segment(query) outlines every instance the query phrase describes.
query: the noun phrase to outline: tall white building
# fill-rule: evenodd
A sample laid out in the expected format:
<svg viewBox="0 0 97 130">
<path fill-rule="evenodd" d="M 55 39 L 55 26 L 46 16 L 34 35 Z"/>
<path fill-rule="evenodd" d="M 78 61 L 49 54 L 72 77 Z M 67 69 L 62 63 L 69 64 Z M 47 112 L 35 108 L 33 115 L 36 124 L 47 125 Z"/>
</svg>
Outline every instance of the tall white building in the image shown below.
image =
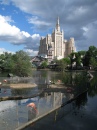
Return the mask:
<svg viewBox="0 0 97 130">
<path fill-rule="evenodd" d="M 57 20 L 56 26 L 53 32 L 51 33 L 53 34 L 49 34 L 45 37 L 41 37 L 40 42 L 39 51 L 38 55 L 40 56 L 44 56 L 44 57 L 48 58 L 49 63 L 51 61 L 53 61 L 51 60 L 58 58 L 56 59 L 61 59 L 66 57 L 72 52 L 76 50 L 74 42 L 74 38 L 70 38 L 68 41 L 65 39 L 64 38 L 64 33 L 62 29 L 62 31 L 60 30 L 59 17 Z"/>
</svg>

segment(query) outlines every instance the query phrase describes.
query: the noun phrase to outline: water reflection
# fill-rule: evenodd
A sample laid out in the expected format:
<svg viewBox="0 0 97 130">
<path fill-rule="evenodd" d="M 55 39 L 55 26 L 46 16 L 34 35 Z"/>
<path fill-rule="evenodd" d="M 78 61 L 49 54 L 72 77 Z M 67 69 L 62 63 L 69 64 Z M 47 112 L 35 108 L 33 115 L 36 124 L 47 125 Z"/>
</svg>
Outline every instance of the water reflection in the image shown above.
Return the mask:
<svg viewBox="0 0 97 130">
<path fill-rule="evenodd" d="M 88 92 L 89 96 L 94 97 L 96 94 L 97 96 L 97 73 L 94 73 L 94 77 L 91 81 L 89 85 L 89 91 Z"/>
<path fill-rule="evenodd" d="M 51 92 L 50 94 L 44 93 L 44 97 L 39 97 L 28 99 L 13 101 L 4 101 L 0 102 L 0 124 L 1 124 L 0 127 L 2 130 L 4 126 L 5 127 L 6 130 L 6 125 L 8 124 L 8 128 L 7 130 L 14 129 L 22 125 L 28 121 L 29 121 L 44 114 L 60 105 L 62 102 L 62 98 L 64 98 L 64 94 L 60 93 L 61 92 L 55 93 L 57 92 Z M 35 113 L 34 109 L 30 107 L 30 108 L 26 106 L 30 103 L 32 103 L 33 102 L 35 103 L 37 108 L 38 113 L 39 114 Z M 6 123 L 3 126 L 3 121 L 4 122 Z M 13 126 L 12 124 L 13 122 Z M 66 99 L 66 96 L 65 97 Z"/>
<path fill-rule="evenodd" d="M 96 130 L 97 128 L 97 104 L 95 104 L 96 99 L 97 101 L 97 95 L 91 102 L 91 99 L 87 96 L 87 92 L 86 92 L 74 101 L 72 103 L 68 104 L 65 106 L 53 112 L 49 115 L 48 115 L 32 125 L 31 125 L 28 127 L 22 130 L 30 130 L 34 129 L 36 130 L 40 130 L 44 129 L 49 130 L 49 129 L 52 130 L 56 129 L 57 130 L 64 130 L 65 127 L 66 130 L 70 130 L 72 129 L 76 130 L 80 129 L 87 130 L 93 130 L 91 129 Z M 87 104 L 88 102 L 88 106 Z"/>
<path fill-rule="evenodd" d="M 84 106 L 85 106 L 88 100 L 87 96 L 87 92 L 85 92 L 82 94 L 76 99 L 74 105 L 73 103 L 74 107 L 76 107 L 78 109 L 79 109 Z"/>
<path fill-rule="evenodd" d="M 45 92 L 42 96 L 34 98 L 27 99 L 14 101 L 6 101 L 0 102 L 0 106 L 2 106 L 2 110 L 0 112 L 0 118 L 1 116 L 0 124 L 3 124 L 2 119 L 4 119 L 5 125 L 6 127 L 7 123 L 9 127 L 8 130 L 17 128 L 18 127 L 31 120 L 33 120 L 38 117 L 56 108 L 62 104 L 63 103 L 70 99 L 70 93 L 53 92 L 48 92 L 50 93 Z M 54 115 L 55 115 L 53 119 L 55 121 L 60 120 L 58 119 L 63 118 L 64 114 L 61 114 L 63 113 L 63 108 L 62 108 L 57 111 L 56 111 Z M 28 107 L 26 106 L 30 103 L 35 103 L 35 104 L 37 108 L 38 113 L 36 113 L 34 109 L 30 107 Z M 78 105 L 78 103 L 80 102 L 76 102 L 77 107 Z M 1 125 L 1 127 L 0 128 L 5 127 Z M 10 121 L 9 119 L 10 116 Z M 59 112 L 61 111 L 61 113 Z M 13 126 L 12 124 L 13 122 Z"/>
<path fill-rule="evenodd" d="M 29 102 L 31 103 L 27 104 L 28 109 L 29 107 L 28 114 L 28 121 L 34 118 L 35 118 L 38 113 L 38 111 L 35 103 L 33 102 Z M 30 117 L 30 118 L 29 119 L 29 117 Z"/>
<path fill-rule="evenodd" d="M 30 88 L 18 89 L 13 88 L 15 89 L 11 89 L 12 96 L 16 96 L 19 95 L 20 96 L 21 95 L 26 96 L 30 96 L 30 95 L 38 93 L 38 88 L 37 87 L 33 88 Z"/>
<path fill-rule="evenodd" d="M 74 98 L 75 97 L 80 93 L 81 93 L 87 89 L 87 87 L 89 88 L 88 91 L 87 91 L 80 96 L 73 102 L 63 107 L 52 113 L 50 120 L 47 119 L 48 122 L 52 121 L 52 123 L 56 122 L 63 119 L 66 116 L 71 113 L 73 113 L 70 115 L 78 115 L 78 111 L 80 114 L 80 110 L 84 108 L 87 108 L 87 104 L 90 96 L 93 98 L 96 94 L 97 96 L 97 78 L 96 74 L 94 74 L 94 78 L 90 81 L 87 79 L 86 74 L 87 73 L 81 72 L 77 72 L 71 73 L 69 72 L 65 73 L 47 72 L 43 71 L 43 78 L 42 75 L 42 71 L 37 71 L 39 72 L 33 74 L 34 76 L 33 81 L 37 82 L 37 84 L 38 84 L 36 88 L 24 89 L 12 89 L 8 88 L 6 89 L 6 93 L 4 93 L 4 88 L 1 88 L 0 97 L 4 96 L 4 94 L 7 96 L 9 96 L 14 95 L 12 96 L 22 95 L 27 96 L 32 95 L 38 92 L 43 89 L 44 90 L 45 90 L 41 95 L 34 98 L 19 100 L 8 101 L 4 101 L 0 102 L 0 128 L 6 130 L 11 130 L 21 126 L 29 121 L 33 120 L 42 115 L 54 109 L 70 99 Z M 31 108 L 30 108 L 26 106 L 30 103 L 35 103 L 36 106 L 38 111 L 38 114 L 36 114 L 34 110 Z M 47 88 L 47 84 L 46 83 L 50 80 L 54 82 L 52 83 L 55 83 L 52 88 Z M 62 81 L 62 84 L 60 88 L 60 86 L 57 82 L 58 80 Z M 44 127 L 47 128 L 47 127 L 48 126 Z M 44 86 L 43 84 L 44 82 Z"/>
</svg>

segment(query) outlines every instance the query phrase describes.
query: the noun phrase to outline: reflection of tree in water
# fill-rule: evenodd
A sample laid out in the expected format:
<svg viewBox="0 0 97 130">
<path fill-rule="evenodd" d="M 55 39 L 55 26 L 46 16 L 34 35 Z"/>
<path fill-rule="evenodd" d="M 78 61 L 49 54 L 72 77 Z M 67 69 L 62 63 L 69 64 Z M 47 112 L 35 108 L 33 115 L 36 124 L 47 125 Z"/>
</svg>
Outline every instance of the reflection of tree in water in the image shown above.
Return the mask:
<svg viewBox="0 0 97 130">
<path fill-rule="evenodd" d="M 63 83 L 67 85 L 72 83 L 72 73 L 70 72 L 65 72 L 61 74 L 60 77 Z"/>
<path fill-rule="evenodd" d="M 94 76 L 92 80 L 90 81 L 89 86 L 88 95 L 92 97 L 95 97 L 93 96 L 97 95 L 97 73 L 94 73 Z"/>
<path fill-rule="evenodd" d="M 88 82 L 86 74 L 88 73 L 85 72 L 66 72 L 63 74 L 62 75 L 61 79 L 63 83 L 67 86 L 69 85 L 73 88 L 75 93 L 73 94 L 77 95 L 81 93 L 87 89 L 87 82 Z"/>
<path fill-rule="evenodd" d="M 76 95 L 83 93 L 86 89 L 87 91 L 87 83 L 88 81 L 85 73 L 79 73 L 81 74 L 77 74 L 74 79 L 75 87 L 75 95 Z"/>
<path fill-rule="evenodd" d="M 88 91 L 79 96 L 76 100 L 75 103 L 78 108 L 80 108 L 80 107 L 85 105 L 87 101 L 87 94 L 91 97 L 95 97 L 93 96 L 97 95 L 97 73 L 95 73 L 93 74 L 93 78 L 91 79 L 87 78 L 85 72 L 82 78 L 81 78 L 79 86 L 81 87 L 76 87 L 77 89 L 77 93 L 80 89 L 80 91 L 85 90 L 85 88 L 88 88 Z"/>
<path fill-rule="evenodd" d="M 79 108 L 86 105 L 84 104 L 86 104 L 88 99 L 87 98 L 87 92 L 86 92 L 82 94 L 75 100 L 75 101 L 73 105 L 79 109 L 81 109 Z"/>
<path fill-rule="evenodd" d="M 11 91 L 12 95 L 16 96 L 19 95 L 29 95 L 32 90 L 32 88 L 25 88 L 23 89 L 12 89 Z"/>
<path fill-rule="evenodd" d="M 46 78 L 48 74 L 48 71 L 42 71 L 42 77 Z"/>
<path fill-rule="evenodd" d="M 60 77 L 63 83 L 67 85 L 69 84 L 74 85 L 81 85 L 86 83 L 87 79 L 86 74 L 88 73 L 84 72 L 65 72 L 61 74 Z M 81 81 L 85 80 L 84 81 L 84 82 Z"/>
</svg>

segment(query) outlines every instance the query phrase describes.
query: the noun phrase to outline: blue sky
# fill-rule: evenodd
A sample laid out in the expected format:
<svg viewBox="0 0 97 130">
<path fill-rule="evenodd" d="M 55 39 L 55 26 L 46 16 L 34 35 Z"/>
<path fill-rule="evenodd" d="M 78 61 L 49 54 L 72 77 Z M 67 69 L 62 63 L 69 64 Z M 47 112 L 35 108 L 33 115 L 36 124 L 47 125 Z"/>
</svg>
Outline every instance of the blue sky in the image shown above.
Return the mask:
<svg viewBox="0 0 97 130">
<path fill-rule="evenodd" d="M 39 41 L 41 37 L 41 36 L 45 36 L 49 33 L 53 33 L 52 32 L 55 27 L 57 18 L 59 15 L 61 29 L 65 30 L 64 31 L 64 38 L 68 40 L 70 37 L 74 37 L 77 51 L 82 50 L 86 50 L 90 47 L 89 46 L 93 45 L 97 47 L 97 12 L 97 0 L 79 0 L 81 1 L 75 0 L 71 0 L 73 1 L 67 0 L 0 0 L 0 54 L 6 51 L 8 52 L 12 52 L 13 53 L 20 50 L 24 50 L 30 54 L 31 55 L 37 55 L 39 46 Z"/>
</svg>

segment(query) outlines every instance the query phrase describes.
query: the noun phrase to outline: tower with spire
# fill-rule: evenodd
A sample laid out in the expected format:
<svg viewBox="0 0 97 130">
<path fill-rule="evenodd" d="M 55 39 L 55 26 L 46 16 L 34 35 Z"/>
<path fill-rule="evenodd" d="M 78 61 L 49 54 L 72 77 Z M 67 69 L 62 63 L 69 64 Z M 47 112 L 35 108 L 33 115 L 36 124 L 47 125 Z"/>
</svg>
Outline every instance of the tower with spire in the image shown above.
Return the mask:
<svg viewBox="0 0 97 130">
<path fill-rule="evenodd" d="M 49 62 L 55 59 L 61 59 L 67 57 L 71 52 L 76 50 L 74 43 L 74 38 L 70 38 L 70 40 L 68 40 L 64 39 L 64 33 L 65 32 L 61 31 L 59 21 L 59 17 L 58 17 L 56 22 L 56 26 L 53 32 L 51 33 L 53 34 L 49 34 L 45 37 L 42 37 L 40 40 L 39 52 L 38 55 L 40 56 L 47 57 Z"/>
<path fill-rule="evenodd" d="M 59 21 L 59 17 L 57 18 L 56 29 L 59 33 L 60 32 L 60 28 Z"/>
</svg>

